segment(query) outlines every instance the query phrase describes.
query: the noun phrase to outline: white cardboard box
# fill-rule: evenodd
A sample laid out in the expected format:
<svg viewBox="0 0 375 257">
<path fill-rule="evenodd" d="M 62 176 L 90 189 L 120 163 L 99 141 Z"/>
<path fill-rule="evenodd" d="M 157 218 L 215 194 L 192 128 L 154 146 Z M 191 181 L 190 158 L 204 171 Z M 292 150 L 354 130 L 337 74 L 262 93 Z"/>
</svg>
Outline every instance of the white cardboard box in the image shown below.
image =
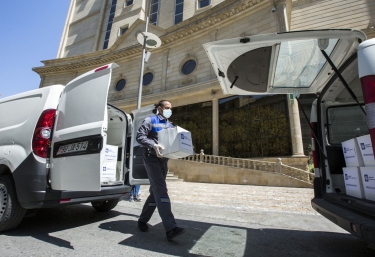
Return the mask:
<svg viewBox="0 0 375 257">
<path fill-rule="evenodd" d="M 101 171 L 100 178 L 101 176 L 101 182 L 116 181 L 116 170 L 117 162 L 111 162 L 107 163 L 103 163 L 103 165 Z"/>
<path fill-rule="evenodd" d="M 364 190 L 364 194 L 366 199 L 370 200 L 375 201 L 375 167 L 360 167 L 361 177 Z"/>
<path fill-rule="evenodd" d="M 355 138 L 342 142 L 342 146 L 344 157 L 346 164 L 347 167 L 359 167 L 364 166 L 363 161 L 358 145 L 356 138 Z"/>
<path fill-rule="evenodd" d="M 364 198 L 364 192 L 362 184 L 362 182 L 360 174 L 358 167 L 344 167 L 343 170 L 345 186 L 346 190 L 346 194 L 352 196 L 359 198 Z"/>
<path fill-rule="evenodd" d="M 370 135 L 363 135 L 365 136 L 357 137 L 358 146 L 360 150 L 361 154 L 364 164 L 365 167 L 373 167 L 375 166 L 375 162 L 373 150 L 371 140 Z"/>
<path fill-rule="evenodd" d="M 193 148 L 191 134 L 190 132 L 180 127 L 176 126 L 177 127 L 165 129 L 158 131 L 158 143 L 164 147 L 163 154 L 165 158 L 175 159 L 182 158 L 186 157 L 194 153 Z"/>
<path fill-rule="evenodd" d="M 104 163 L 113 162 L 117 162 L 118 148 L 118 146 L 106 145 L 105 144 L 104 155 Z"/>
</svg>

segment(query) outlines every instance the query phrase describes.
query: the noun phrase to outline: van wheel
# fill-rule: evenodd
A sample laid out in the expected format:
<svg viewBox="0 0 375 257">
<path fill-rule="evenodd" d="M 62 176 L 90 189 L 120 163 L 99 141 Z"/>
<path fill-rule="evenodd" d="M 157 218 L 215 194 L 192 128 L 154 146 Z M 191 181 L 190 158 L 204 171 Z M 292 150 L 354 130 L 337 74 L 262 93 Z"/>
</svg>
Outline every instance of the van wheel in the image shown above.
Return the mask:
<svg viewBox="0 0 375 257">
<path fill-rule="evenodd" d="M 0 176 L 0 232 L 12 229 L 18 226 L 22 220 L 26 213 L 26 209 L 22 208 L 17 199 L 16 192 L 12 179 L 9 175 Z"/>
<path fill-rule="evenodd" d="M 113 199 L 104 201 L 96 202 L 91 202 L 92 205 L 94 209 L 100 212 L 104 212 L 112 210 L 118 204 L 119 200 L 118 197 L 117 199 Z"/>
</svg>

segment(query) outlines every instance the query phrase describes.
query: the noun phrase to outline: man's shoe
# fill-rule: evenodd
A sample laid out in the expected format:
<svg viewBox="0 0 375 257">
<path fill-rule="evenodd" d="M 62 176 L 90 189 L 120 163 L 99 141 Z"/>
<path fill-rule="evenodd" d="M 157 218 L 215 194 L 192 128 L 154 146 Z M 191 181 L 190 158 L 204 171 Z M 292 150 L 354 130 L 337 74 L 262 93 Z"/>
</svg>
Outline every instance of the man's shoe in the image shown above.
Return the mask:
<svg viewBox="0 0 375 257">
<path fill-rule="evenodd" d="M 129 199 L 130 202 L 133 202 L 134 200 L 134 198 L 132 194 Z"/>
<path fill-rule="evenodd" d="M 143 232 L 147 232 L 149 228 L 147 224 L 143 222 L 139 221 L 138 220 L 138 225 L 139 229 Z"/>
<path fill-rule="evenodd" d="M 138 194 L 137 196 L 135 196 L 134 200 L 137 202 L 141 202 L 142 201 L 140 197 L 139 196 Z"/>
<path fill-rule="evenodd" d="M 185 233 L 186 232 L 184 228 L 175 227 L 175 228 L 166 233 L 167 239 L 170 240 Z"/>
</svg>

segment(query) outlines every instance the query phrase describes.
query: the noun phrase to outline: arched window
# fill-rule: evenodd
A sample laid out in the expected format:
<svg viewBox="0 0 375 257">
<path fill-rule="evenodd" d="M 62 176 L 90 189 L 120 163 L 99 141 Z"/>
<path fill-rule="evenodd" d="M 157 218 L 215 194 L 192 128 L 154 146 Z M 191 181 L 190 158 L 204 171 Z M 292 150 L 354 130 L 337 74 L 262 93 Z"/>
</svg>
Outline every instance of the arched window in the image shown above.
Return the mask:
<svg viewBox="0 0 375 257">
<path fill-rule="evenodd" d="M 150 84 L 153 80 L 154 75 L 150 72 L 146 73 L 143 77 L 143 86 L 146 86 Z"/>
<path fill-rule="evenodd" d="M 117 90 L 115 91 L 120 91 L 124 89 L 126 84 L 126 80 L 124 79 L 122 79 L 118 81 L 115 88 Z"/>
<path fill-rule="evenodd" d="M 195 70 L 196 66 L 196 61 L 194 60 L 189 60 L 187 61 L 186 61 L 182 67 L 181 72 L 186 75 L 189 75 L 190 74 Z"/>
</svg>

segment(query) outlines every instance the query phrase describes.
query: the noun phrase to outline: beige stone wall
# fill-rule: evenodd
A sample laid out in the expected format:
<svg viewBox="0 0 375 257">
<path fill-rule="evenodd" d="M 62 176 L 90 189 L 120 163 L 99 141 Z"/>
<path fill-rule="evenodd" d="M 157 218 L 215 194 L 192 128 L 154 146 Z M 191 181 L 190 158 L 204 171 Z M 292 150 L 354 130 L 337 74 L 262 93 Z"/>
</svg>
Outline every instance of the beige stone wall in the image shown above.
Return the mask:
<svg viewBox="0 0 375 257">
<path fill-rule="evenodd" d="M 73 80 L 76 76 L 76 74 L 62 74 L 58 76 L 46 76 L 42 77 L 42 87 L 50 86 L 55 85 L 61 84 L 62 85 L 66 85 L 69 81 Z"/>
<path fill-rule="evenodd" d="M 111 30 L 111 33 L 108 47 L 110 47 L 116 42 L 119 37 L 119 28 L 128 26 L 130 28 L 137 19 L 144 18 L 144 1 L 133 1 L 133 4 L 129 6 L 124 6 L 125 0 L 121 0 L 123 1 L 118 1 L 116 7 L 116 11 Z M 108 17 L 109 9 L 107 8 L 106 12 L 106 16 Z M 108 18 L 105 21 L 106 25 L 108 21 Z M 104 43 L 104 36 L 102 41 Z"/>
<path fill-rule="evenodd" d="M 291 30 L 315 29 L 334 28 L 346 28 L 361 29 L 363 30 L 375 25 L 375 0 L 303 0 L 294 0 L 292 7 L 291 26 Z"/>
<path fill-rule="evenodd" d="M 83 0 L 81 1 L 76 1 L 71 11 L 73 13 L 70 17 L 69 25 L 67 31 L 66 38 L 62 38 L 63 44 L 63 52 L 61 56 L 62 57 L 77 55 L 84 53 L 88 53 L 94 51 L 97 39 L 96 35 L 98 34 L 100 26 L 101 19 L 101 15 L 102 1 L 96 0 Z"/>
<path fill-rule="evenodd" d="M 94 0 L 83 0 L 81 1 L 76 1 L 75 7 L 73 12 L 73 16 L 71 22 L 74 23 L 78 21 L 83 20 L 99 11 L 102 5 L 102 1 Z"/>
<path fill-rule="evenodd" d="M 309 184 L 296 179 L 291 178 L 282 174 L 270 172 L 236 168 L 225 166 L 180 160 L 169 160 L 169 171 L 177 175 L 181 179 L 188 182 L 214 183 L 221 184 L 229 184 L 252 185 L 266 186 L 285 187 L 308 188 L 313 187 Z"/>
<path fill-rule="evenodd" d="M 162 28 L 166 29 L 175 25 L 174 23 L 175 5 L 175 1 L 173 0 L 160 0 L 160 12 L 159 10 L 160 17 L 159 21 L 157 25 L 161 27 Z M 208 6 L 200 9 L 198 7 L 197 0 L 184 0 L 184 4 L 183 21 L 184 21 L 213 7 L 225 1 L 226 0 L 211 0 L 211 5 Z"/>
<path fill-rule="evenodd" d="M 244 17 L 240 19 L 235 20 L 216 29 L 209 30 L 202 36 L 183 39 L 175 43 L 164 48 L 163 46 L 158 50 L 151 50 L 152 55 L 148 63 L 145 63 L 145 73 L 150 72 L 154 73 L 154 80 L 149 86 L 143 87 L 143 95 L 148 95 L 190 86 L 201 83 L 207 82 L 216 78 L 216 75 L 208 58 L 203 48 L 203 44 L 214 40 L 236 37 L 243 35 L 251 35 L 261 33 L 269 33 L 277 31 L 277 23 L 274 15 L 270 12 L 268 7 L 259 10 L 253 15 Z M 110 90 L 109 101 L 116 101 L 134 98 L 138 95 L 139 79 L 140 58 L 115 61 L 120 65 L 120 68 L 114 70 L 111 89 Z M 191 59 L 195 60 L 197 64 L 196 70 L 191 74 L 187 75 L 181 74 L 181 69 L 184 63 Z M 127 82 L 125 89 L 120 92 L 115 92 L 115 85 L 121 78 L 125 78 Z M 135 31 L 131 30 L 127 39 L 129 43 L 121 43 L 121 47 L 129 46 L 133 42 L 131 38 L 135 37 Z M 199 102 L 194 95 L 184 102 L 192 103 Z M 136 31 L 140 29 L 142 25 Z"/>
<path fill-rule="evenodd" d="M 174 0 L 172 1 L 160 1 L 160 6 L 159 10 L 158 21 L 157 26 L 158 26 L 165 29 L 170 27 L 174 25 L 175 6 L 175 2 Z M 185 10 L 185 6 L 189 1 L 193 1 L 191 0 L 184 0 L 184 12 Z M 185 11 L 183 15 L 185 16 Z"/>
</svg>

